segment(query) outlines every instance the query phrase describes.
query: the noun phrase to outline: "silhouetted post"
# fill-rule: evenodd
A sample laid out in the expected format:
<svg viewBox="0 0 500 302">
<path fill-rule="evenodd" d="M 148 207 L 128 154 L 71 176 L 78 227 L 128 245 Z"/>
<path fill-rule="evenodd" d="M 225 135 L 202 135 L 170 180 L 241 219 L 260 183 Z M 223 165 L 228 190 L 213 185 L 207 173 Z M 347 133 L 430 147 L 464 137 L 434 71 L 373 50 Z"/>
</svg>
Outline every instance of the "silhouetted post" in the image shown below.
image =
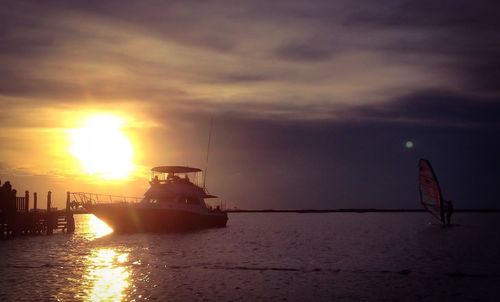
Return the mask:
<svg viewBox="0 0 500 302">
<path fill-rule="evenodd" d="M 37 194 L 36 192 L 33 194 L 34 198 L 34 211 L 36 214 L 37 208 Z"/>
<path fill-rule="evenodd" d="M 51 191 L 48 191 L 47 198 L 47 213 L 51 212 L 50 211 L 51 205 Z"/>
<path fill-rule="evenodd" d="M 66 210 L 69 214 L 70 210 L 70 192 L 67 192 L 66 206 Z"/>
<path fill-rule="evenodd" d="M 27 189 L 25 192 L 25 212 L 28 213 L 29 211 L 29 192 Z"/>
<path fill-rule="evenodd" d="M 45 218 L 46 224 L 46 233 L 48 234 L 52 234 L 52 221 L 50 213 L 51 211 L 51 191 L 48 191 L 47 198 L 47 205 L 46 220 Z"/>
<path fill-rule="evenodd" d="M 69 233 L 73 233 L 75 229 L 75 223 L 73 213 L 71 212 L 70 203 L 70 193 L 68 190 L 67 194 L 66 207 L 66 232 Z"/>
<path fill-rule="evenodd" d="M 19 206 L 17 200 L 17 190 L 13 189 L 11 192 L 11 201 L 13 205 L 13 212 L 16 213 L 18 209 Z"/>
<path fill-rule="evenodd" d="M 22 204 L 17 202 L 17 190 L 13 189 L 11 192 L 11 198 L 13 205 L 13 212 L 12 212 L 10 217 L 11 221 L 9 223 L 12 230 L 12 235 L 16 237 L 19 233 L 19 221 L 18 208 L 20 208 Z"/>
<path fill-rule="evenodd" d="M 33 230 L 35 233 L 39 233 L 40 232 L 39 227 L 39 222 L 37 212 L 37 194 L 35 191 L 33 194 L 34 203 L 33 214 Z"/>
</svg>

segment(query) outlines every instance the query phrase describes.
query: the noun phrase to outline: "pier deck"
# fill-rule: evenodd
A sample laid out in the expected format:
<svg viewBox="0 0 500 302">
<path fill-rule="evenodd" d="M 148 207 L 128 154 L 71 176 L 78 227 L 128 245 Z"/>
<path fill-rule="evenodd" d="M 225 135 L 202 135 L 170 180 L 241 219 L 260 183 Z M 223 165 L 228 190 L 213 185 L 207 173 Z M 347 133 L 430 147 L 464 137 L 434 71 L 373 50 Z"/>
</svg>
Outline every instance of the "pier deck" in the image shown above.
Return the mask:
<svg viewBox="0 0 500 302">
<path fill-rule="evenodd" d="M 33 193 L 33 206 L 30 210 L 30 196 L 27 190 L 24 197 L 19 197 L 15 196 L 15 200 L 2 200 L 6 203 L 11 202 L 11 205 L 3 206 L 0 212 L 0 238 L 8 238 L 21 235 L 27 235 L 52 234 L 56 231 L 68 233 L 74 232 L 75 227 L 74 216 L 74 212 L 70 206 L 70 193 L 67 192 L 66 209 L 60 210 L 52 207 L 51 192 L 49 191 L 47 195 L 47 205 L 46 209 L 37 209 L 37 194 Z"/>
</svg>

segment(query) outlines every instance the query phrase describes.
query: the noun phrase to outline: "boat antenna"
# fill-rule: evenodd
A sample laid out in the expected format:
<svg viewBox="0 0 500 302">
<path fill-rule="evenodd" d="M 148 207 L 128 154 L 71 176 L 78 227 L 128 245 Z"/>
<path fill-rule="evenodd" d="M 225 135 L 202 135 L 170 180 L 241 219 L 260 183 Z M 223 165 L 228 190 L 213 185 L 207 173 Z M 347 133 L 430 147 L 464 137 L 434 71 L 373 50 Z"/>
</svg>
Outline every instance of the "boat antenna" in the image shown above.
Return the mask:
<svg viewBox="0 0 500 302">
<path fill-rule="evenodd" d="M 208 168 L 209 154 L 210 147 L 211 143 L 212 130 L 213 126 L 213 116 L 210 121 L 210 125 L 209 132 L 207 148 L 206 158 L 206 162 L 203 180 L 203 188 L 206 189 L 206 180 Z"/>
</svg>

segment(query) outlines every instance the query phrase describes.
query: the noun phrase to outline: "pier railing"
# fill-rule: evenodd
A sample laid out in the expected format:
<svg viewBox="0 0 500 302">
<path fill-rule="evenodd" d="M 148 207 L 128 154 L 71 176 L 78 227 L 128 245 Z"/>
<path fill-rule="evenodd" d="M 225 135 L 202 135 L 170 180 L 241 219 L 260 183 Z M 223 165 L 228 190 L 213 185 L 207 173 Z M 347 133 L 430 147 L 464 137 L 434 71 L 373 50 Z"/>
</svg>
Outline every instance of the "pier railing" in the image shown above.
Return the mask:
<svg viewBox="0 0 500 302">
<path fill-rule="evenodd" d="M 26 198 L 24 197 L 17 197 L 16 195 L 15 199 L 16 203 L 16 210 L 19 211 L 26 211 Z"/>
<path fill-rule="evenodd" d="M 16 196 L 17 190 L 8 190 L 7 194 L 3 195 L 0 201 L 2 206 L 0 210 L 0 238 L 7 238 L 19 235 L 51 234 L 56 230 L 61 230 L 62 232 L 71 233 L 75 230 L 74 213 L 71 209 L 70 204 L 70 192 L 67 192 L 66 204 L 66 208 L 62 210 L 52 207 L 52 191 L 47 191 L 47 201 L 45 209 L 38 209 L 38 196 L 36 192 L 30 195 L 29 191 L 25 191 L 25 196 Z M 30 208 L 30 201 L 32 201 L 32 208 Z"/>
<path fill-rule="evenodd" d="M 138 203 L 143 199 L 140 197 L 132 197 L 113 195 L 108 195 L 95 193 L 81 192 L 72 192 L 73 199 L 78 205 L 82 206 L 103 203 Z"/>
</svg>

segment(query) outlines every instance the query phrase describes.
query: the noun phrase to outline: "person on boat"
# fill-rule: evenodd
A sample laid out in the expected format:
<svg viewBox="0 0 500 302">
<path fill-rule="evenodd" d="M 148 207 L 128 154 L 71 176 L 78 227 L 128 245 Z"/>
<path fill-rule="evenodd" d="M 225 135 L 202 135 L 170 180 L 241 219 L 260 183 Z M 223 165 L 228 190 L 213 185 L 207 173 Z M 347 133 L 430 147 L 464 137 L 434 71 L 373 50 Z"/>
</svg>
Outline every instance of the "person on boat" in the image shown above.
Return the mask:
<svg viewBox="0 0 500 302">
<path fill-rule="evenodd" d="M 451 217 L 453 213 L 454 210 L 452 201 L 450 199 L 448 202 L 447 200 L 446 213 L 446 225 L 450 225 L 451 223 Z"/>
<path fill-rule="evenodd" d="M 155 185 L 160 183 L 158 176 L 155 176 L 153 180 L 152 179 L 152 184 Z"/>
<path fill-rule="evenodd" d="M 175 182 L 180 180 L 180 177 L 172 173 L 168 173 L 167 176 L 167 180 L 170 182 Z"/>
</svg>

